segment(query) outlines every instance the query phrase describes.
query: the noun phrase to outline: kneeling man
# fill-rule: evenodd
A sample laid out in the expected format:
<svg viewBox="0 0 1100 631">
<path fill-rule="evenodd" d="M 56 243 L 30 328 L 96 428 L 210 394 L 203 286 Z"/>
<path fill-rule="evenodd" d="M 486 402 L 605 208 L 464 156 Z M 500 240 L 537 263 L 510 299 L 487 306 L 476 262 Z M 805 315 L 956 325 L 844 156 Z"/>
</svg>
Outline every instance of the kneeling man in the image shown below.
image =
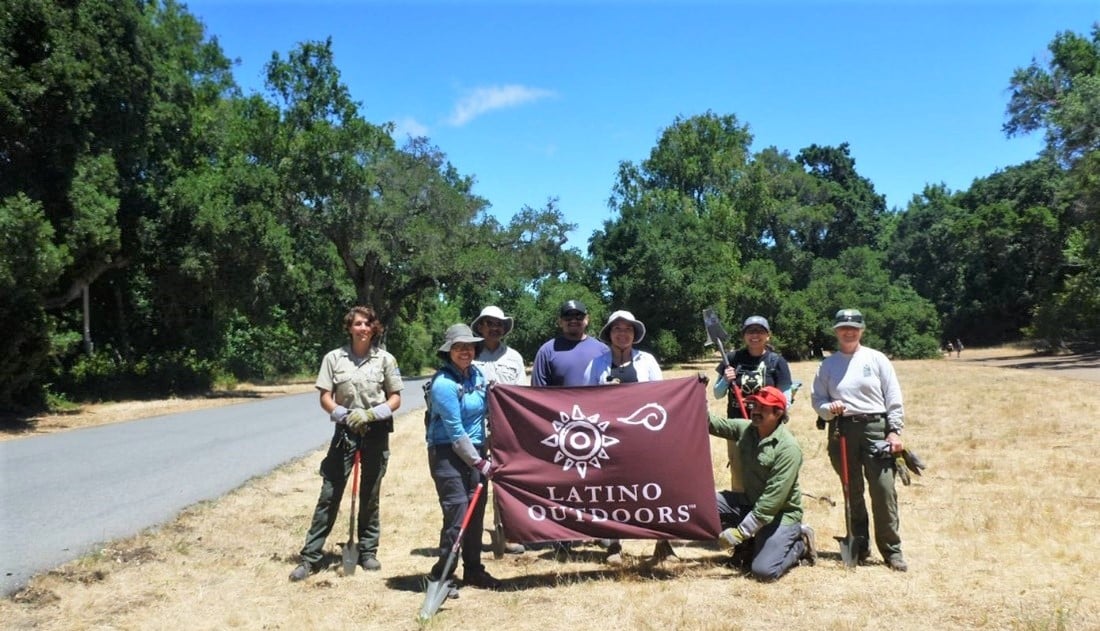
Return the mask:
<svg viewBox="0 0 1100 631">
<path fill-rule="evenodd" d="M 786 396 L 775 387 L 767 386 L 745 400 L 751 407 L 749 414 L 751 420 L 726 418 L 710 413 L 709 418 L 709 434 L 737 442 L 743 470 L 744 492 L 722 491 L 717 493 L 718 513 L 724 529 L 718 539 L 723 549 L 731 549 L 742 544 L 751 547 L 751 573 L 758 579 L 768 581 L 777 579 L 803 559 L 812 565 L 816 558 L 813 529 L 801 523 L 803 513 L 798 479 L 803 457 L 799 445 L 784 424 L 789 420 Z"/>
</svg>

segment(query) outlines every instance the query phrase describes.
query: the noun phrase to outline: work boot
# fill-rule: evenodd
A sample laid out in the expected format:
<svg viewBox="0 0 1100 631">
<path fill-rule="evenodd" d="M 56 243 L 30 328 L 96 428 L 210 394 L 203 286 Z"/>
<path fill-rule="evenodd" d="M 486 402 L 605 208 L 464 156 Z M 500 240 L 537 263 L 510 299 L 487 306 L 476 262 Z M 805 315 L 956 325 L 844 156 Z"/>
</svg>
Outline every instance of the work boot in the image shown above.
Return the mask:
<svg viewBox="0 0 1100 631">
<path fill-rule="evenodd" d="M 816 565 L 817 554 L 815 538 L 815 533 L 812 527 L 802 524 L 801 527 L 801 539 L 804 545 L 804 551 L 799 561 L 804 563 L 811 566 Z"/>
<path fill-rule="evenodd" d="M 289 578 L 290 582 L 297 582 L 305 579 L 316 571 L 309 562 L 303 561 L 290 573 Z"/>
<path fill-rule="evenodd" d="M 484 589 L 495 590 L 502 588 L 502 582 L 490 575 L 483 567 L 476 570 L 464 572 L 463 580 L 462 584 Z"/>
<path fill-rule="evenodd" d="M 381 564 L 375 556 L 363 556 L 359 562 L 359 566 L 366 571 L 377 571 L 381 569 Z"/>
<path fill-rule="evenodd" d="M 907 572 L 908 567 L 906 562 L 901 555 L 891 556 L 886 562 L 890 569 L 900 572 Z"/>
<path fill-rule="evenodd" d="M 656 562 L 660 562 L 678 560 L 678 557 L 672 547 L 670 542 L 667 540 L 658 540 L 655 545 L 653 556 L 653 560 Z"/>
</svg>

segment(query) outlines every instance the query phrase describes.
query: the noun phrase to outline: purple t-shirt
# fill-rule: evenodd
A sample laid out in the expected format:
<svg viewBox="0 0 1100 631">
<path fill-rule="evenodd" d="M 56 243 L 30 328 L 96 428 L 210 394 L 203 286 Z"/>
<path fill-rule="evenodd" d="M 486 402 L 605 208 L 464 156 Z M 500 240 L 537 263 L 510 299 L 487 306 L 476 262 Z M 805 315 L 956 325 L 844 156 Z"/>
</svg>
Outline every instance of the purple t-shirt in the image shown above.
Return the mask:
<svg viewBox="0 0 1100 631">
<path fill-rule="evenodd" d="M 531 386 L 580 386 L 587 385 L 585 373 L 590 361 L 608 351 L 608 347 L 602 342 L 592 337 L 586 337 L 582 340 L 572 340 L 559 336 L 543 344 L 537 352 L 532 369 Z"/>
</svg>

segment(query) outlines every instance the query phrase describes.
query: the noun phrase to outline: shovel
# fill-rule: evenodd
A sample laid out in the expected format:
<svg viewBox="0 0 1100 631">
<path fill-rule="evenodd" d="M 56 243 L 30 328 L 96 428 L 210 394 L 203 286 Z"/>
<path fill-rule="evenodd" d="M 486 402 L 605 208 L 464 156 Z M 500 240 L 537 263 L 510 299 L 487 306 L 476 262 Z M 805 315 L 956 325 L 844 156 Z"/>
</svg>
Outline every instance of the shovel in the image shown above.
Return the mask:
<svg viewBox="0 0 1100 631">
<path fill-rule="evenodd" d="M 704 324 L 708 335 L 708 343 L 712 342 L 716 343 L 721 354 L 723 367 L 728 366 L 728 357 L 724 348 L 723 340 L 728 339 L 728 335 L 724 330 L 713 308 L 706 308 L 703 313 Z M 733 389 L 743 418 L 749 419 L 747 412 L 740 387 L 730 385 L 731 389 Z"/>
<path fill-rule="evenodd" d="M 842 538 L 837 538 L 840 544 L 841 557 L 845 567 L 852 568 L 858 564 L 858 547 L 857 538 L 852 535 L 852 521 L 850 501 L 850 481 L 848 465 L 847 444 L 846 438 L 841 429 L 838 425 L 839 441 L 842 464 L 842 479 L 845 509 L 846 529 L 846 536 Z"/>
<path fill-rule="evenodd" d="M 485 484 L 479 482 L 469 502 L 458 532 L 442 571 L 439 580 L 428 582 L 424 601 L 419 611 L 418 618 L 420 622 L 427 622 L 438 610 L 449 594 L 452 580 L 449 576 L 452 568 L 454 567 L 461 543 L 469 521 L 475 509 Z"/>
<path fill-rule="evenodd" d="M 348 540 L 344 547 L 342 557 L 344 577 L 354 575 L 359 558 L 358 545 L 356 541 L 356 503 L 358 492 L 360 457 L 360 452 L 357 447 L 354 456 L 354 461 L 352 475 L 352 496 L 351 500 L 349 534 Z"/>
</svg>

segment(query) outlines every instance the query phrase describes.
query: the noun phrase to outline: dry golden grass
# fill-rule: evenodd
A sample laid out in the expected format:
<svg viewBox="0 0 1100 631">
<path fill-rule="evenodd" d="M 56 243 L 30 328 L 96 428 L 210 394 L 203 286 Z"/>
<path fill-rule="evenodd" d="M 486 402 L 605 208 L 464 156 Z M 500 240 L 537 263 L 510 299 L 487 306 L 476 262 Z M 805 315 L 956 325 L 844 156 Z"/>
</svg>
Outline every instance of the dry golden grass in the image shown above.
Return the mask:
<svg viewBox="0 0 1100 631">
<path fill-rule="evenodd" d="M 460 599 L 448 601 L 426 628 L 527 630 L 584 628 L 623 629 L 1093 629 L 1100 628 L 1100 591 L 1095 587 L 1092 555 L 1100 548 L 1100 465 L 1096 459 L 1100 392 L 1087 382 L 1065 380 L 1052 372 L 1008 370 L 955 361 L 896 362 L 907 401 L 907 441 L 930 465 L 911 487 L 899 487 L 903 542 L 911 571 L 895 574 L 880 563 L 844 570 L 833 536 L 844 534 L 841 486 L 832 472 L 808 402 L 814 363 L 793 364 L 793 372 L 807 384 L 793 410 L 792 427 L 804 449 L 803 490 L 836 501 L 806 499 L 807 522 L 816 528 L 821 558 L 816 566 L 795 568 L 778 582 L 764 585 L 721 566 L 722 553 L 706 542 L 676 543 L 682 562 L 654 568 L 646 561 L 653 542 L 624 541 L 629 563 L 620 570 L 601 566 L 598 548 L 585 560 L 561 564 L 535 551 L 497 561 L 485 553 L 487 569 L 508 584 L 500 593 L 463 588 Z M 27 589 L 0 603 L 0 626 L 9 629 L 414 629 L 440 518 L 423 450 L 419 414 L 401 417 L 383 490 L 382 572 L 342 577 L 332 568 L 299 583 L 288 582 L 320 484 L 315 472 L 324 453 L 315 452 L 212 502 L 193 507 L 172 522 L 33 579 Z M 728 485 L 724 443 L 711 442 L 717 486 Z M 336 567 L 348 524 L 343 514 L 328 544 Z"/>
</svg>

